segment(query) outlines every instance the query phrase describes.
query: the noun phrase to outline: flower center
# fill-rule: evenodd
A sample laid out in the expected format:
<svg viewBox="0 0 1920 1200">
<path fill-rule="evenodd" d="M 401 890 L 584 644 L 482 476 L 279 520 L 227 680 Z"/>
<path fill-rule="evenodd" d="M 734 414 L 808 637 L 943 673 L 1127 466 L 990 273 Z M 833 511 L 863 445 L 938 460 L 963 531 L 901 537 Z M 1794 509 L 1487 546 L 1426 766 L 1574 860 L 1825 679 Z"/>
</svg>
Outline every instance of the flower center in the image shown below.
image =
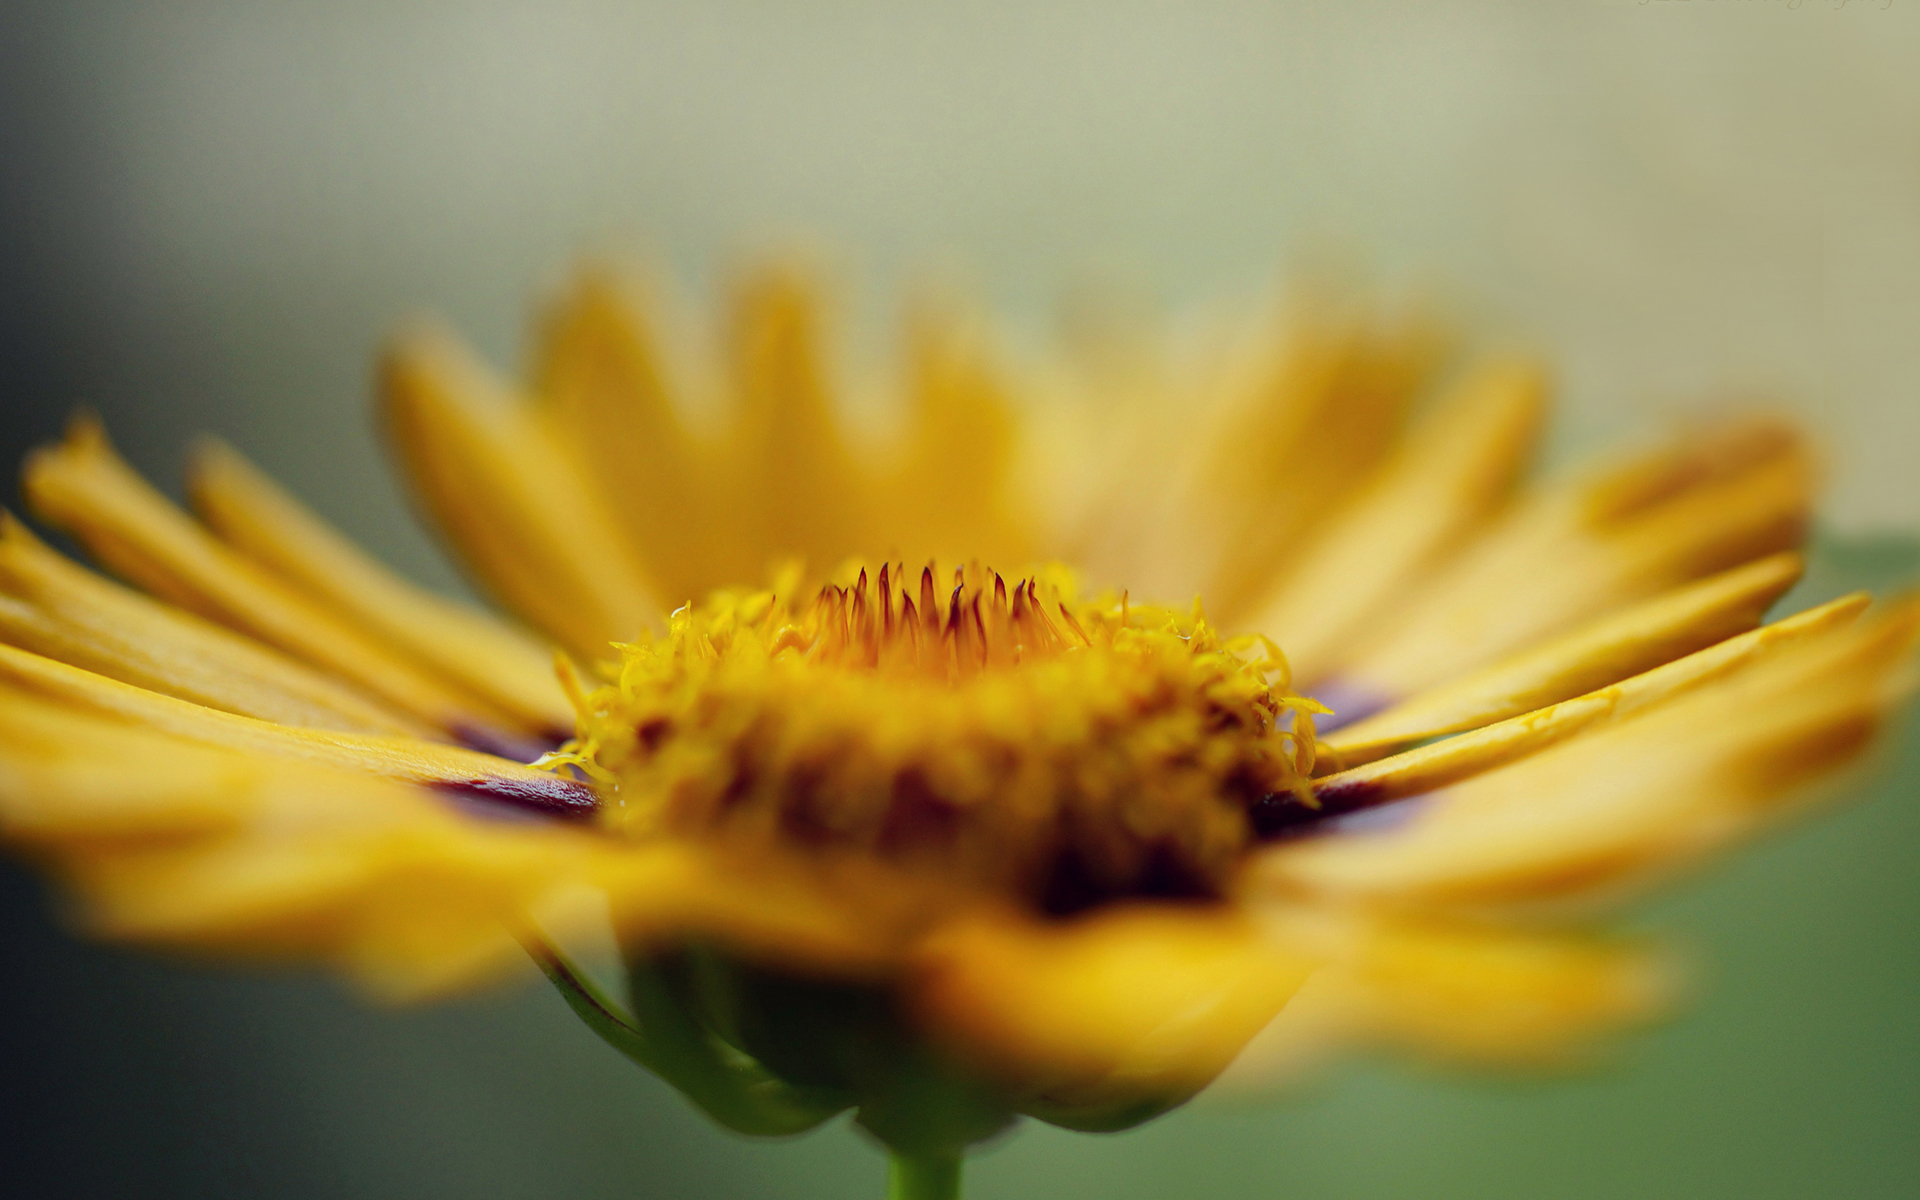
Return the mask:
<svg viewBox="0 0 1920 1200">
<path fill-rule="evenodd" d="M 581 700 L 580 734 L 566 754 L 610 793 L 604 820 L 626 836 L 715 838 L 801 853 L 857 852 L 969 885 L 1005 891 L 1050 911 L 1067 912 L 1122 895 L 1217 895 L 1251 836 L 1248 809 L 1273 794 L 1303 789 L 1314 751 L 1306 714 L 1324 709 L 1287 689 L 1285 659 L 1263 638 L 1222 640 L 1199 611 L 1130 605 L 1125 596 L 1078 603 L 1065 572 L 1047 569 L 1013 583 L 976 565 L 958 569 L 943 588 L 931 564 L 912 579 L 892 564 L 794 602 L 786 590 L 724 592 L 673 613 L 667 635 L 624 646 L 616 678 Z"/>
</svg>

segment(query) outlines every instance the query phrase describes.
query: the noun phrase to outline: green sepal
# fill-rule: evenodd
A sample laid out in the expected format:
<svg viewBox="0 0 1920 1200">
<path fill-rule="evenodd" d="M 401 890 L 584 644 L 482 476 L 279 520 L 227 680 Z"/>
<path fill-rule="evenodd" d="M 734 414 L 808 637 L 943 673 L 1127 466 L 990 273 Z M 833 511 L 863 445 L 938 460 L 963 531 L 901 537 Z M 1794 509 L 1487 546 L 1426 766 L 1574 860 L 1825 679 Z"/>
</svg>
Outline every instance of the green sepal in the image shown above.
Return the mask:
<svg viewBox="0 0 1920 1200">
<path fill-rule="evenodd" d="M 931 1161 L 962 1156 L 968 1148 L 999 1133 L 1017 1120 L 1001 1090 L 937 1051 L 918 1033 L 892 988 L 883 983 L 834 981 L 756 966 L 709 947 L 695 945 L 633 965 L 675 983 L 704 1026 L 789 1083 L 846 1097 L 856 1109 L 856 1123 L 898 1154 Z"/>
<path fill-rule="evenodd" d="M 1166 1095 L 1136 1096 L 1090 1104 L 1062 1104 L 1039 1100 L 1023 1103 L 1019 1109 L 1021 1113 L 1048 1124 L 1082 1133 L 1109 1133 L 1125 1131 L 1163 1115 L 1183 1105 L 1192 1098 L 1192 1091 Z"/>
<path fill-rule="evenodd" d="M 774 1076 L 747 1054 L 713 1034 L 688 1010 L 682 991 L 658 973 L 641 967 L 630 972 L 631 1011 L 617 1002 L 550 943 L 528 942 L 527 950 L 578 1017 L 604 1041 L 675 1088 L 720 1125 L 751 1136 L 786 1136 L 806 1132 L 850 1106 L 850 1098 L 829 1089 L 796 1087 Z"/>
</svg>

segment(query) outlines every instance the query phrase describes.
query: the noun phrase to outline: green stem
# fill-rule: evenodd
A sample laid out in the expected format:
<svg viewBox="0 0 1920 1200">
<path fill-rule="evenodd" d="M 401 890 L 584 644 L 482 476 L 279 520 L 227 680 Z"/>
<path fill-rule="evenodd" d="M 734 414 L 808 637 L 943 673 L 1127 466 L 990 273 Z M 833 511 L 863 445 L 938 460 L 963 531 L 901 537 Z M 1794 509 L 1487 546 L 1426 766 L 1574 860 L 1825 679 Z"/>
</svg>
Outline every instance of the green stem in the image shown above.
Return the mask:
<svg viewBox="0 0 1920 1200">
<path fill-rule="evenodd" d="M 890 1151 L 888 1200 L 958 1200 L 961 1194 L 961 1160 L 959 1156 L 918 1156 L 896 1151 Z"/>
</svg>

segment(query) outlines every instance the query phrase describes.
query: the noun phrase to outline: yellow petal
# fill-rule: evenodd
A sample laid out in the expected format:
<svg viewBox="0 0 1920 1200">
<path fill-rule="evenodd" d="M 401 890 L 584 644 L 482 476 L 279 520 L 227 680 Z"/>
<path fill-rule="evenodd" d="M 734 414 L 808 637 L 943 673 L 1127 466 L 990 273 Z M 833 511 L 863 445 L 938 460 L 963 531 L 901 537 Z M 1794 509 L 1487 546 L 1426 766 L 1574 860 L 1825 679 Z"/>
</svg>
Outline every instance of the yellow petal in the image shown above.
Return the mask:
<svg viewBox="0 0 1920 1200">
<path fill-rule="evenodd" d="M 201 952 L 329 962 L 384 997 L 410 998 L 480 981 L 519 958 L 509 932 L 604 873 L 594 864 L 612 852 L 604 842 L 559 826 L 475 821 L 423 788 L 190 742 L 0 687 L 0 832 L 32 846 L 76 893 L 83 922 L 95 933 Z"/>
<path fill-rule="evenodd" d="M 1066 309 L 1062 356 L 1023 377 L 1022 386 L 1037 402 L 1024 405 L 1032 433 L 1021 443 L 1016 475 L 1046 525 L 1044 554 L 1072 563 L 1103 585 L 1120 581 L 1146 595 L 1188 595 L 1211 571 L 1225 533 L 1194 519 L 1196 496 L 1218 495 L 1207 487 L 1209 438 L 1225 396 L 1240 391 L 1211 379 L 1182 388 L 1177 405 L 1167 382 L 1166 348 L 1157 328 L 1117 309 L 1103 293 L 1094 304 L 1076 304 Z"/>
<path fill-rule="evenodd" d="M 1575 627 L 1585 620 L 1677 585 L 1796 545 L 1804 531 L 1814 478 L 1810 454 L 1796 430 L 1779 423 L 1755 419 L 1705 428 L 1667 448 L 1538 493 L 1460 556 L 1457 562 L 1408 596 L 1403 613 L 1388 621 L 1340 674 L 1344 690 L 1390 702 L 1456 677 L 1478 666 Z"/>
<path fill-rule="evenodd" d="M 485 980 L 521 957 L 511 936 L 533 919 L 551 931 L 553 913 L 576 913 L 582 892 L 605 891 L 626 942 L 707 937 L 765 962 L 865 979 L 886 979 L 912 936 L 953 907 L 911 886 L 879 886 L 855 869 L 826 875 L 760 860 L 736 860 L 684 843 L 623 844 L 563 825 L 477 820 L 427 789 L 313 765 L 315 758 L 250 743 L 238 751 L 137 726 L 0 685 L 0 834 L 37 850 L 77 892 L 93 932 L 207 953 L 330 963 L 385 999 L 420 999 Z M 448 773 L 425 761 L 410 774 L 429 781 Z M 501 763 L 509 782 L 524 769 Z"/>
<path fill-rule="evenodd" d="M 474 573 L 505 606 L 590 661 L 606 656 L 610 642 L 631 640 L 660 615 L 625 535 L 598 486 L 551 427 L 551 416 L 514 396 L 451 336 L 436 329 L 416 329 L 393 344 L 382 365 L 382 395 L 388 428 L 418 497 Z"/>
<path fill-rule="evenodd" d="M 1225 522 L 1226 552 L 1213 578 L 1201 590 L 1223 619 L 1241 624 L 1280 574 L 1291 572 L 1303 538 L 1374 472 L 1399 436 L 1407 407 L 1436 361 L 1440 340 L 1433 329 L 1416 321 L 1401 328 L 1367 329 L 1358 323 L 1303 319 L 1286 348 L 1237 419 L 1226 420 L 1213 448 L 1214 464 L 1205 485 L 1229 507 L 1215 518 Z"/>
<path fill-rule="evenodd" d="M 1322 948 L 1332 959 L 1256 1039 L 1220 1084 L 1229 1091 L 1261 1090 L 1292 1077 L 1336 1050 L 1385 1046 L 1455 1063 L 1494 1065 L 1559 1065 L 1584 1056 L 1598 1038 L 1659 1015 L 1675 990 L 1672 970 L 1655 948 L 1640 942 L 1392 914 L 1346 913 L 1320 918 Z"/>
<path fill-rule="evenodd" d="M 1604 688 L 1535 711 L 1316 780 L 1313 786 L 1320 813 L 1335 814 L 1439 789 L 1541 751 L 1591 729 L 1619 721 L 1747 667 L 1800 641 L 1851 622 L 1870 602 L 1866 593 L 1855 594 L 1722 642 Z"/>
<path fill-rule="evenodd" d="M 775 268 L 749 278 L 737 294 L 729 353 L 738 403 L 724 460 L 720 505 L 738 515 L 727 531 L 754 560 L 744 579 L 764 578 L 774 562 L 798 555 L 823 569 L 849 555 L 874 552 L 866 544 L 872 479 L 842 439 L 829 388 L 822 333 L 823 301 L 815 285 L 798 270 Z"/>
<path fill-rule="evenodd" d="M 1030 517 L 1019 508 L 1011 486 L 1018 427 L 1006 383 L 991 360 L 982 323 L 950 307 L 928 303 L 911 323 L 907 348 L 909 428 L 906 452 L 897 469 L 884 479 L 874 501 L 875 545 L 897 548 L 896 557 L 912 563 L 926 560 L 1026 563 L 1035 549 Z"/>
<path fill-rule="evenodd" d="M 11 841 L 51 846 L 106 839 L 165 837 L 230 828 L 256 811 L 248 788 L 258 768 L 231 753 L 49 703 L 42 697 L 0 685 L 0 828 Z"/>
<path fill-rule="evenodd" d="M 0 514 L 0 640 L 131 684 L 207 706 L 283 724 L 378 734 L 435 737 L 431 727 L 374 703 L 366 697 L 258 643 L 101 578 L 50 550 L 9 515 Z"/>
<path fill-rule="evenodd" d="M 451 793 L 564 815 L 583 815 L 592 811 L 597 800 L 587 785 L 488 754 L 400 737 L 384 737 L 290 727 L 216 710 L 139 688 L 6 645 L 0 645 L 0 681 L 75 707 L 190 740 L 274 758 L 347 769 L 438 787 Z"/>
<path fill-rule="evenodd" d="M 421 789 L 329 771 L 257 771 L 247 790 L 259 813 L 244 827 L 229 833 L 185 841 L 103 845 L 67 857 L 64 875 L 83 898 L 88 927 L 99 934 L 209 953 L 328 962 L 385 999 L 418 999 L 491 978 L 520 959 L 510 931 L 553 897 L 573 887 L 593 847 L 552 830 L 492 829 L 452 815 Z"/>
<path fill-rule="evenodd" d="M 890 981 L 906 949 L 927 929 L 973 901 L 945 885 L 856 858 L 824 856 L 804 862 L 776 853 L 730 851 L 714 845 L 669 841 L 632 847 L 605 865 L 604 880 L 616 931 L 628 948 L 678 943 L 690 936 L 712 942 L 745 959 L 778 968 L 842 980 Z"/>
<path fill-rule="evenodd" d="M 915 1009 L 932 1030 L 970 1063 L 1001 1073 L 1041 1105 L 1072 1110 L 1158 1098 L 1175 1103 L 1211 1080 L 1298 989 L 1318 964 L 1264 934 L 1253 922 L 1230 910 L 1181 910 L 1164 906 L 1108 908 L 1074 921 L 1045 925 L 1009 918 L 959 921 L 930 940 L 918 957 L 910 993 Z"/>
<path fill-rule="evenodd" d="M 1614 889 L 1682 864 L 1764 824 L 1781 803 L 1860 755 L 1912 684 L 1914 641 L 1920 634 L 1920 601 L 1909 600 L 1868 621 L 1818 634 L 1646 714 L 1415 801 L 1391 827 L 1346 831 L 1269 848 L 1254 857 L 1250 879 L 1280 889 L 1477 904 L 1546 898 Z"/>
<path fill-rule="evenodd" d="M 477 706 L 293 590 L 223 544 L 157 493 L 117 457 L 95 421 L 76 420 L 65 443 L 36 451 L 26 465 L 24 488 L 37 514 L 75 534 L 101 561 L 123 576 L 182 607 L 247 634 L 357 684 L 376 697 L 438 729 L 492 737 L 503 721 L 498 713 Z"/>
<path fill-rule="evenodd" d="M 1410 743 L 1484 725 L 1573 697 L 1709 646 L 1757 626 L 1766 610 L 1800 578 L 1805 564 L 1799 554 L 1787 553 L 1768 557 L 1699 582 L 1684 585 L 1626 610 L 1599 618 L 1563 636 L 1422 693 L 1390 709 L 1330 733 L 1325 739 L 1335 762 L 1350 768 Z"/>
<path fill-rule="evenodd" d="M 537 391 L 559 429 L 604 484 L 614 510 L 659 594 L 678 601 L 699 598 L 715 587 L 758 580 L 765 565 L 736 549 L 715 512 L 715 449 L 695 438 L 676 410 L 672 379 L 633 282 L 594 272 L 581 277 L 549 314 L 543 333 Z"/>
<path fill-rule="evenodd" d="M 1326 676 L 1372 617 L 1390 604 L 1443 553 L 1460 542 L 1506 495 L 1534 445 L 1544 407 L 1545 382 L 1539 369 L 1525 363 L 1496 359 L 1461 379 L 1430 416 L 1413 428 L 1376 478 L 1317 531 L 1267 600 L 1251 607 L 1251 624 L 1281 643 L 1299 681 L 1308 682 Z"/>
<path fill-rule="evenodd" d="M 410 996 L 470 981 L 513 956 L 502 929 L 584 887 L 606 892 L 618 930 L 629 946 L 701 936 L 760 962 L 846 978 L 883 980 L 923 929 L 957 910 L 953 891 L 863 862 L 787 862 L 672 841 L 633 846 L 554 824 L 503 823 L 466 815 L 447 799 L 504 800 L 550 811 L 591 798 L 584 786 L 473 752 L 390 739 L 319 736 L 201 709 L 0 646 L 0 833 L 51 855 L 89 900 L 96 930 L 222 952 L 331 960 L 383 995 Z"/>
<path fill-rule="evenodd" d="M 566 734 L 572 730 L 573 713 L 555 677 L 550 649 L 480 613 L 423 591 L 377 563 L 221 442 L 201 442 L 189 464 L 188 487 L 197 512 L 224 541 L 367 633 L 511 715 L 528 730 Z"/>
</svg>

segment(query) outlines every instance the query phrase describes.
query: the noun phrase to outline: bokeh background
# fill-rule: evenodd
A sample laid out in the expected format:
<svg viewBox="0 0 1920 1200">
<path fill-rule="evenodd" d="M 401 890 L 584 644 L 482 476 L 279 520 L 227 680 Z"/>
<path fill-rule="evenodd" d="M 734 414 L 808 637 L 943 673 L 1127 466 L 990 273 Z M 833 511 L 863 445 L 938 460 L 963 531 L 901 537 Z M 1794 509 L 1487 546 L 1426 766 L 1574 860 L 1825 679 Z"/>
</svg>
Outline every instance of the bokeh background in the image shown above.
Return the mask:
<svg viewBox="0 0 1920 1200">
<path fill-rule="evenodd" d="M 371 352 L 395 319 L 423 307 L 447 314 L 503 365 L 517 362 L 530 307 L 582 254 L 647 252 L 700 297 L 723 289 L 729 263 L 800 234 L 828 247 L 848 290 L 850 337 L 880 346 L 894 296 L 922 271 L 960 269 L 1021 340 L 1043 342 L 1063 286 L 1097 277 L 1170 310 L 1258 289 L 1305 262 L 1439 296 L 1469 323 L 1549 353 L 1560 369 L 1562 454 L 1733 394 L 1773 397 L 1823 429 L 1834 470 L 1820 565 L 1804 596 L 1915 577 L 1920 552 L 1920 1 L 1898 0 L 1558 0 L 1554 3 L 906 3 L 104 4 L 11 0 L 0 15 L 0 444 L 9 464 L 83 400 L 102 411 L 130 459 L 170 487 L 185 438 L 217 429 L 388 560 L 438 587 L 460 587 L 408 518 L 367 420 Z M 1584 1078 L 1464 1080 L 1416 1068 L 1359 1063 L 1268 1107 L 1203 1104 L 1118 1139 L 1024 1129 L 973 1168 L 975 1197 L 1881 1197 L 1920 1191 L 1920 756 L 1896 749 L 1848 808 L 1665 896 L 1636 919 L 1693 947 L 1703 996 Z M 374 1012 L 325 980 L 194 968 L 68 941 L 36 879 L 0 866 L 0 1193 L 12 1197 L 790 1197 L 879 1195 L 881 1160 L 843 1127 L 785 1146 L 724 1138 L 575 1025 L 555 997 L 530 987 L 421 1012 Z"/>
</svg>

